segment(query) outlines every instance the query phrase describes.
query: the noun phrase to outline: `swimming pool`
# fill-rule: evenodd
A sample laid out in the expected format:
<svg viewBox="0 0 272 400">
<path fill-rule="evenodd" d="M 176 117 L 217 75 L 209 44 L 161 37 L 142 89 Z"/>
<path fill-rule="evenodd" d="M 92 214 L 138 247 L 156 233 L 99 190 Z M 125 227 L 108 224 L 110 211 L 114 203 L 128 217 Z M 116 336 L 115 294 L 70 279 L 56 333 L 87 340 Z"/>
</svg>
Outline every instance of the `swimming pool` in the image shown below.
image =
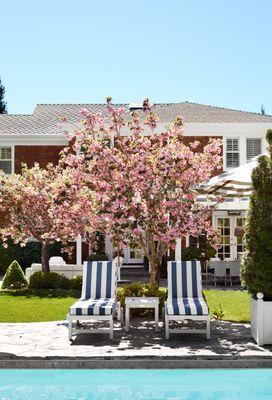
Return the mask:
<svg viewBox="0 0 272 400">
<path fill-rule="evenodd" d="M 0 370 L 0 400 L 88 400 L 92 399 L 99 400 L 149 400 L 198 400 L 216 399 L 241 400 L 260 400 L 272 398 L 272 369 L 240 370 L 167 370 L 81 370 Z"/>
</svg>

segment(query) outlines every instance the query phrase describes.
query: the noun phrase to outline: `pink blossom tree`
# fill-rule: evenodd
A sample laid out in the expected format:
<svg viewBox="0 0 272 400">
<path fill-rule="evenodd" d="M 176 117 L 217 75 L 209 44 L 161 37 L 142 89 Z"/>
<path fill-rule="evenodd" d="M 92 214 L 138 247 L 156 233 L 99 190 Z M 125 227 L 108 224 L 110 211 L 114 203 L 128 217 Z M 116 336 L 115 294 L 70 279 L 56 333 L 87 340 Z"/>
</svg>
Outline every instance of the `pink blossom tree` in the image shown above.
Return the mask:
<svg viewBox="0 0 272 400">
<path fill-rule="evenodd" d="M 94 203 L 92 193 L 82 184 L 82 180 L 78 170 L 71 169 L 67 166 L 65 169 L 49 164 L 46 169 L 41 169 L 37 163 L 34 167 L 28 168 L 25 164 L 20 175 L 14 174 L 9 176 L 2 173 L 0 176 L 0 209 L 3 213 L 7 213 L 8 217 L 5 226 L 0 229 L 0 236 L 6 246 L 8 238 L 24 246 L 30 238 L 34 238 L 41 242 L 41 253 L 42 271 L 49 272 L 49 245 L 55 241 L 59 241 L 66 245 L 71 241 L 74 241 L 77 236 L 90 228 L 90 219 L 92 215 L 93 207 Z"/>
<path fill-rule="evenodd" d="M 90 190 L 96 192 L 98 208 L 96 219 L 96 229 L 108 234 L 114 246 L 138 246 L 142 248 L 151 266 L 150 283 L 158 287 L 162 258 L 169 249 L 175 247 L 177 238 L 189 234 L 198 237 L 204 230 L 211 241 L 215 240 L 215 233 L 210 224 L 211 208 L 200 204 L 197 200 L 196 186 L 208 179 L 220 167 L 221 157 L 221 149 L 219 140 L 210 140 L 202 151 L 198 151 L 199 142 L 195 142 L 188 146 L 183 143 L 183 118 L 179 115 L 171 126 L 162 131 L 156 130 L 158 118 L 153 112 L 148 99 L 143 102 L 143 112 L 133 112 L 128 119 L 123 108 L 115 108 L 108 97 L 107 102 L 108 118 L 92 113 L 85 109 L 80 112 L 84 120 L 82 126 L 67 136 L 72 145 L 73 153 L 66 149 L 63 154 L 61 163 L 80 170 L 86 184 Z M 121 135 L 123 130 L 130 135 Z"/>
</svg>

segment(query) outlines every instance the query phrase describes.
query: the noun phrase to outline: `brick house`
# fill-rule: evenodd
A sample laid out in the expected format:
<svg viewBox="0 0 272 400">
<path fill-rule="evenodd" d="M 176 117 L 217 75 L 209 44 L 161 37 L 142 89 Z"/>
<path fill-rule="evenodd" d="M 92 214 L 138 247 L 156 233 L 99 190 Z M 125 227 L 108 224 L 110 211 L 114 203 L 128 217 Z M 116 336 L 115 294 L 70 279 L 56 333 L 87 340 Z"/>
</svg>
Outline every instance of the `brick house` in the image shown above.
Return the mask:
<svg viewBox="0 0 272 400">
<path fill-rule="evenodd" d="M 161 118 L 157 129 L 162 129 L 179 115 L 183 115 L 185 120 L 185 143 L 196 140 L 200 141 L 200 147 L 198 151 L 206 144 L 210 137 L 217 137 L 223 140 L 222 152 L 223 156 L 222 170 L 230 169 L 245 163 L 265 151 L 265 134 L 267 129 L 272 127 L 272 116 L 187 102 L 181 103 L 164 103 L 155 105 L 155 113 Z M 67 116 L 72 124 L 77 124 L 80 118 L 79 113 L 82 108 L 105 114 L 107 106 L 100 104 L 38 104 L 31 115 L 16 115 L 4 114 L 0 115 L 0 168 L 7 173 L 20 173 L 22 162 L 30 166 L 37 162 L 43 167 L 49 162 L 56 163 L 60 151 L 67 143 L 66 137 L 63 126 L 60 122 L 60 116 Z M 235 199 L 221 204 L 213 214 L 213 226 L 219 230 L 222 247 L 219 251 L 220 258 L 236 258 L 243 250 L 242 239 L 234 236 L 235 227 L 243 225 L 248 204 L 248 199 Z M 125 262 L 130 263 L 137 263 L 142 261 L 142 255 L 141 251 L 126 249 L 125 254 Z M 78 264 L 87 257 L 88 248 L 77 239 L 75 257 Z M 181 247 L 190 244 L 193 239 L 185 238 L 178 241 L 176 251 L 176 259 L 180 258 Z M 141 103 L 121 104 L 129 110 L 141 109 Z M 106 249 L 110 256 L 113 249 L 106 238 Z M 67 125 L 66 130 L 74 129 L 74 125 Z M 124 136 L 130 132 L 123 131 Z"/>
</svg>

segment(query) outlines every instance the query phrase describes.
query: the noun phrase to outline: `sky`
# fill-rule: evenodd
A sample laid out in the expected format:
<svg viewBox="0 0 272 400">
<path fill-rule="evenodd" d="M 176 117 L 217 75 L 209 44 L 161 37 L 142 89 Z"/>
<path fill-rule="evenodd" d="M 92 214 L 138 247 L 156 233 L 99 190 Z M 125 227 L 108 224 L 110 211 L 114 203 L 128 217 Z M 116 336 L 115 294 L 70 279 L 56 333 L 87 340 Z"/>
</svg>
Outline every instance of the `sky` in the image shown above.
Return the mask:
<svg viewBox="0 0 272 400">
<path fill-rule="evenodd" d="M 0 76 L 5 87 L 9 113 L 32 113 L 36 103 L 102 103 L 107 96 L 112 96 L 114 102 L 137 102 L 148 97 L 155 103 L 188 101 L 259 112 L 263 103 L 267 114 L 272 114 L 272 31 L 271 27 L 272 7 L 271 0 L 80 0 L 0 0 Z"/>
</svg>

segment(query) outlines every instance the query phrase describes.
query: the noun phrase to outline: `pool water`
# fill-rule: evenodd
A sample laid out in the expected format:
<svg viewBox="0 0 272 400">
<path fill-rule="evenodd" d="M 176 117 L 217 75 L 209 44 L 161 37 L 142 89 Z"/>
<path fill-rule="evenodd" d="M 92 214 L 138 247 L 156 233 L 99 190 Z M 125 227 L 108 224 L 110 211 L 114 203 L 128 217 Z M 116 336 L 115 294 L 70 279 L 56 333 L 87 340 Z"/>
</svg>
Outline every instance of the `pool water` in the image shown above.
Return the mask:
<svg viewBox="0 0 272 400">
<path fill-rule="evenodd" d="M 0 370 L 0 400 L 87 400 L 91 399 L 100 400 L 150 400 L 194 400 L 198 399 L 205 400 L 209 399 L 248 400 L 272 399 L 272 369 L 240 370 L 167 370 L 163 369 L 159 370 L 52 370 Z"/>
</svg>

